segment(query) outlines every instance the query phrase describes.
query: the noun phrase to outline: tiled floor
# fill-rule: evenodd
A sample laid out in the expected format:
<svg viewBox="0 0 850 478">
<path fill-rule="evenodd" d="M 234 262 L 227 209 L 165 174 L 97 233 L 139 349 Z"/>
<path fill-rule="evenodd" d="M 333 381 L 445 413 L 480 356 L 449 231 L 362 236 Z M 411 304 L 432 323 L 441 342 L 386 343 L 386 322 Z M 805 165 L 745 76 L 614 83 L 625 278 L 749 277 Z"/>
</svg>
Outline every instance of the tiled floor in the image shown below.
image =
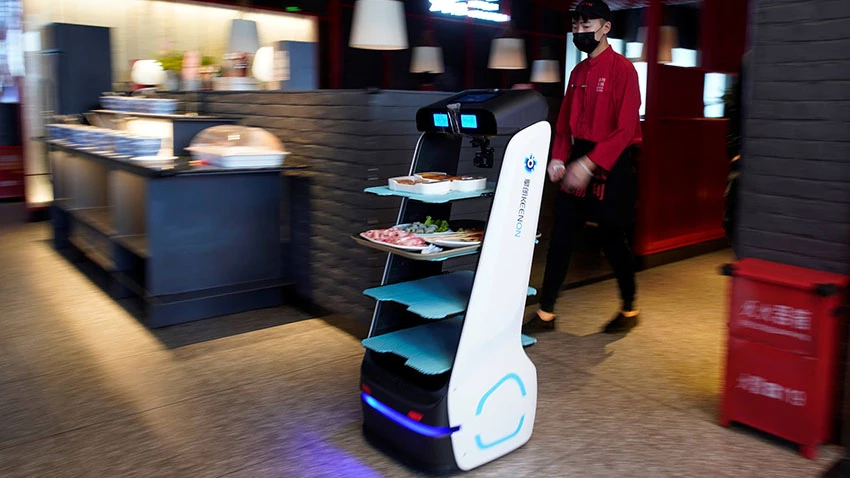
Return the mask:
<svg viewBox="0 0 850 478">
<path fill-rule="evenodd" d="M 416 475 L 366 444 L 361 434 L 361 420 L 357 389 L 361 350 L 358 340 L 323 321 L 287 308 L 261 311 L 154 331 L 147 330 L 50 248 L 46 223 L 0 228 L 0 477 L 326 477 L 411 476 Z M 730 258 L 720 253 L 648 271 L 639 276 L 644 323 L 625 338 L 596 334 L 616 303 L 615 286 L 604 283 L 566 292 L 559 304 L 560 326 L 528 351 L 539 373 L 539 402 L 534 434 L 526 447 L 467 475 L 472 476 L 684 477 L 761 476 L 774 478 L 816 476 L 838 457 L 838 449 L 826 446 L 816 462 L 801 458 L 793 447 L 740 428 L 725 429 L 715 424 L 722 351 L 724 282 L 715 269 Z"/>
</svg>

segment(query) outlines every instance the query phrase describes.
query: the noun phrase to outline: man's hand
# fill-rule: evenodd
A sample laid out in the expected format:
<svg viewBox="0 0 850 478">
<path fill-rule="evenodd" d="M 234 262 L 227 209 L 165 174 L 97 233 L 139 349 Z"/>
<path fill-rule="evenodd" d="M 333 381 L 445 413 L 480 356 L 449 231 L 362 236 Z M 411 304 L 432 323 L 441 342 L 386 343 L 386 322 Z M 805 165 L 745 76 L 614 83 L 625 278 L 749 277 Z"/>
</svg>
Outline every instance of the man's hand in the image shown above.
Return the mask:
<svg viewBox="0 0 850 478">
<path fill-rule="evenodd" d="M 568 191 L 583 190 L 587 187 L 593 175 L 592 171 L 595 166 L 585 155 L 582 158 L 569 164 L 566 169 L 562 184 Z"/>
<path fill-rule="evenodd" d="M 547 170 L 549 177 L 552 182 L 557 182 L 563 179 L 566 173 L 566 169 L 563 161 L 553 159 L 548 166 Z"/>
</svg>

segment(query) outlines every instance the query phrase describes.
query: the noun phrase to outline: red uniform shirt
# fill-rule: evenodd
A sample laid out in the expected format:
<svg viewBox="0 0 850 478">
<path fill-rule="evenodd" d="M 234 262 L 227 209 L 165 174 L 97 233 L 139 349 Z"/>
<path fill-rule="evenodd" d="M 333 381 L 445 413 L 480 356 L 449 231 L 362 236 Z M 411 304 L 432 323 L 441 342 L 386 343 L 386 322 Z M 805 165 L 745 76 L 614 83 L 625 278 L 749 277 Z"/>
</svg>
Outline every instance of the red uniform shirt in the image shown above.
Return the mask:
<svg viewBox="0 0 850 478">
<path fill-rule="evenodd" d="M 572 71 L 557 122 L 552 155 L 552 159 L 567 162 L 573 138 L 594 142 L 597 146 L 586 156 L 605 171 L 610 171 L 619 157 L 627 147 L 642 142 L 639 111 L 641 100 L 637 73 L 632 63 L 609 47 L 595 58 L 589 58 L 579 63 Z"/>
</svg>

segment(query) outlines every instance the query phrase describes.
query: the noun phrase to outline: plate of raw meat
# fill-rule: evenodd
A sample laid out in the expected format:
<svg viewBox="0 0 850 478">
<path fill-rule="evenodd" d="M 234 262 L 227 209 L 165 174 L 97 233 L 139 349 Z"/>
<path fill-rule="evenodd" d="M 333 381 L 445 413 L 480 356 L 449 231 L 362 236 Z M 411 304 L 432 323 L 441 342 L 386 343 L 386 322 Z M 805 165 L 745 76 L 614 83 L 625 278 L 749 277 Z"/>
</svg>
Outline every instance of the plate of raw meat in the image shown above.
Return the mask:
<svg viewBox="0 0 850 478">
<path fill-rule="evenodd" d="M 387 229 L 379 229 L 371 230 L 360 233 L 360 236 L 372 242 L 409 251 L 421 251 L 429 247 L 428 243 L 420 237 L 415 234 L 406 231 L 400 228 L 391 228 Z"/>
</svg>

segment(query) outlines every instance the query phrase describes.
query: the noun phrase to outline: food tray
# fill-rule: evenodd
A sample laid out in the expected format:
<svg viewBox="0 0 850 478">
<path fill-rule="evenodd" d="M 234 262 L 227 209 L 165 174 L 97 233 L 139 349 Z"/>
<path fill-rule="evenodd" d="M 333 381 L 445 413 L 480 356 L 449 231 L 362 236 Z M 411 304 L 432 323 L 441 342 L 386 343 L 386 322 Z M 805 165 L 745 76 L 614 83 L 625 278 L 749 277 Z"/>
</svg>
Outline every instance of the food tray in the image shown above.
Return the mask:
<svg viewBox="0 0 850 478">
<path fill-rule="evenodd" d="M 366 241 L 379 245 L 390 248 L 394 248 L 406 251 L 422 251 L 428 248 L 428 245 L 424 246 L 410 246 L 398 245 L 376 240 L 365 236 L 365 233 L 360 233 L 359 237 Z"/>
<path fill-rule="evenodd" d="M 390 253 L 410 259 L 420 261 L 442 262 L 453 258 L 476 254 L 481 247 L 477 245 L 459 248 L 455 248 L 433 253 L 423 253 L 420 251 L 407 251 L 391 245 L 387 245 L 369 240 L 364 238 L 359 235 L 352 235 L 351 238 L 360 245 L 381 251 Z"/>
<path fill-rule="evenodd" d="M 288 153 L 284 152 L 276 152 L 251 148 L 234 147 L 222 148 L 189 147 L 187 150 L 191 151 L 194 158 L 207 162 L 209 165 L 226 168 L 252 168 L 279 167 L 283 165 L 284 160 Z"/>
</svg>

